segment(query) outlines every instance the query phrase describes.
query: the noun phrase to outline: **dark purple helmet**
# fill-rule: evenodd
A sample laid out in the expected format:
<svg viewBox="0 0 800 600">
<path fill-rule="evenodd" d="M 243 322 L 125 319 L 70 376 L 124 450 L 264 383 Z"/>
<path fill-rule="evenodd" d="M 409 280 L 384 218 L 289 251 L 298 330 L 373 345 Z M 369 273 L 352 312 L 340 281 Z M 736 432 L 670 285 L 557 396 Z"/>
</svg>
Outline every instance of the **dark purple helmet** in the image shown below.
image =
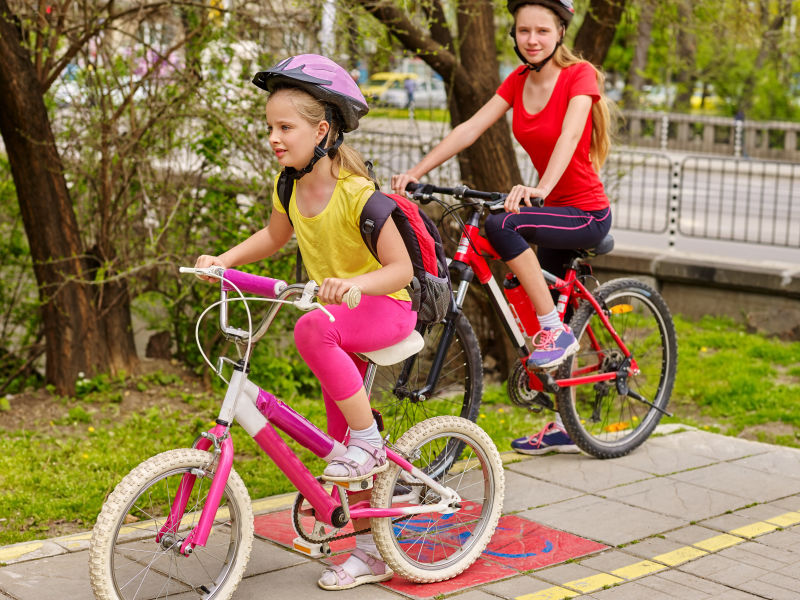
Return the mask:
<svg viewBox="0 0 800 600">
<path fill-rule="evenodd" d="M 513 15 L 519 7 L 528 4 L 541 5 L 555 12 L 561 19 L 564 23 L 565 27 L 569 25 L 574 14 L 574 9 L 572 0 L 508 0 L 507 5 L 509 11 Z"/>
<path fill-rule="evenodd" d="M 321 101 L 336 107 L 344 121 L 344 133 L 358 128 L 359 119 L 367 113 L 369 109 L 366 101 L 354 80 L 344 68 L 326 57 L 314 54 L 304 54 L 287 58 L 267 70 L 256 74 L 252 82 L 257 86 L 271 92 L 278 86 L 284 84 L 302 89 Z"/>
</svg>

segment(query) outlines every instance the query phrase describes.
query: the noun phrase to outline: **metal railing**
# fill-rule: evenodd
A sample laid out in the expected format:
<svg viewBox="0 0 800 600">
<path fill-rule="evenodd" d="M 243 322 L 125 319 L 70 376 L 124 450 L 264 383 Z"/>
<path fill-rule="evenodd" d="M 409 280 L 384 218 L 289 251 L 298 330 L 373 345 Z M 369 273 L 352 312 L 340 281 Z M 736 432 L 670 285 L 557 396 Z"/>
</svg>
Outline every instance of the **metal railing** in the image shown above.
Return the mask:
<svg viewBox="0 0 800 600">
<path fill-rule="evenodd" d="M 612 153 L 603 168 L 601 176 L 613 208 L 615 228 L 631 231 L 669 235 L 672 246 L 678 236 L 795 248 L 800 248 L 800 164 L 719 156 L 686 155 L 645 150 L 620 150 Z M 403 172 L 418 162 L 439 139 L 422 139 L 415 135 L 363 131 L 352 134 L 351 140 L 365 157 L 373 160 L 378 179 L 386 188 L 392 174 Z M 427 175 L 429 181 L 458 183 L 460 176 L 457 160 L 451 159 Z M 536 174 L 527 155 L 519 150 L 516 156 L 524 182 L 535 184 Z"/>
</svg>

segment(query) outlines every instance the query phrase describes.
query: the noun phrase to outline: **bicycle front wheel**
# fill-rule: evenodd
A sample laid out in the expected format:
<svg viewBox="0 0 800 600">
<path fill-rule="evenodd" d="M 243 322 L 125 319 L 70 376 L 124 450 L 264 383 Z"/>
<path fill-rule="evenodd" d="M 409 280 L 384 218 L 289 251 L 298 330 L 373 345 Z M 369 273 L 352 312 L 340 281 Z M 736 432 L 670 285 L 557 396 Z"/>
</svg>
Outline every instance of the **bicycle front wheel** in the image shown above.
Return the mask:
<svg viewBox="0 0 800 600">
<path fill-rule="evenodd" d="M 455 328 L 454 335 L 444 355 L 440 374 L 428 394 L 423 394 L 444 332 L 450 319 L 428 326 L 422 331 L 425 342 L 423 350 L 402 363 L 378 367 L 371 392 L 371 406 L 382 413 L 385 429 L 393 442 L 414 425 L 430 417 L 444 415 L 459 416 L 474 422 L 477 418 L 481 401 L 483 382 L 482 362 L 476 336 L 468 320 L 463 313 L 458 313 L 453 324 Z"/>
<path fill-rule="evenodd" d="M 666 303 L 658 292 L 636 279 L 616 279 L 603 284 L 594 293 L 614 329 L 630 352 L 638 370 L 634 371 L 619 385 L 615 380 L 561 388 L 557 395 L 558 411 L 571 438 L 584 451 L 598 458 L 612 458 L 626 455 L 644 442 L 659 422 L 671 396 L 677 367 L 677 345 L 674 324 Z M 631 371 L 619 346 L 589 303 L 583 303 L 569 323 L 580 343 L 579 352 L 560 366 L 557 379 L 626 370 Z"/>
<path fill-rule="evenodd" d="M 418 423 L 395 444 L 394 448 L 424 472 L 437 471 L 441 455 L 461 447 L 461 459 L 453 464 L 446 474 L 442 474 L 436 479 L 444 486 L 452 489 L 462 498 L 457 510 L 419 514 L 405 519 L 371 518 L 371 527 L 377 547 L 383 559 L 396 573 L 409 580 L 424 583 L 446 580 L 459 575 L 479 557 L 492 537 L 502 511 L 504 488 L 504 474 L 501 458 L 492 440 L 479 426 L 463 418 L 440 416 Z M 435 504 L 441 499 L 435 491 L 393 464 L 376 478 L 372 498 L 372 506 L 378 508 Z M 413 491 L 402 496 L 397 495 L 397 486 L 403 486 Z"/>
<path fill-rule="evenodd" d="M 196 449 L 178 449 L 165 452 L 148 459 L 133 470 L 120 482 L 106 501 L 99 515 L 92 534 L 89 559 L 91 585 L 97 600 L 156 600 L 176 597 L 221 600 L 231 598 L 243 575 L 249 558 L 253 539 L 253 514 L 247 490 L 238 474 L 231 470 L 206 546 L 196 546 L 190 556 L 183 556 L 179 551 L 183 541 L 196 525 L 215 472 L 214 454 Z M 194 482 L 186 508 L 178 526 L 168 532 L 158 535 L 167 518 L 184 475 L 194 475 Z"/>
</svg>

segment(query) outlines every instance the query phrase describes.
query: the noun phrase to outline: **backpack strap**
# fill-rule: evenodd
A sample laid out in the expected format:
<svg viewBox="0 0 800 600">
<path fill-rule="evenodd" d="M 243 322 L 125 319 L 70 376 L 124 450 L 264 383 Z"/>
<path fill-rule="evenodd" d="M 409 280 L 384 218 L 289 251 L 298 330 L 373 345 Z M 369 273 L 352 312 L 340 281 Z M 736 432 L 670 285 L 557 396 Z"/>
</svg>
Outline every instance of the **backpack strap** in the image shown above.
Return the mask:
<svg viewBox="0 0 800 600">
<path fill-rule="evenodd" d="M 288 220 L 293 228 L 293 224 L 289 215 L 289 207 L 291 196 L 293 191 L 296 178 L 290 177 L 286 170 L 282 170 L 279 176 L 277 184 L 277 192 L 280 202 L 283 207 Z M 302 256 L 298 245 L 296 257 L 295 281 L 302 281 Z"/>
<path fill-rule="evenodd" d="M 407 217 L 394 200 L 382 192 L 376 191 L 368 199 L 361 211 L 359 225 L 361 236 L 365 244 L 375 259 L 379 261 L 377 249 L 380 232 L 387 219 L 392 217 L 407 248 L 410 242 L 417 239 Z M 416 248 L 414 252 L 409 252 L 414 270 L 415 275 L 407 288 L 411 297 L 413 310 L 418 311 L 421 303 L 422 295 L 422 286 L 420 278 L 417 274 L 422 267 L 418 260 L 415 261 L 415 256 L 420 256 Z"/>
</svg>

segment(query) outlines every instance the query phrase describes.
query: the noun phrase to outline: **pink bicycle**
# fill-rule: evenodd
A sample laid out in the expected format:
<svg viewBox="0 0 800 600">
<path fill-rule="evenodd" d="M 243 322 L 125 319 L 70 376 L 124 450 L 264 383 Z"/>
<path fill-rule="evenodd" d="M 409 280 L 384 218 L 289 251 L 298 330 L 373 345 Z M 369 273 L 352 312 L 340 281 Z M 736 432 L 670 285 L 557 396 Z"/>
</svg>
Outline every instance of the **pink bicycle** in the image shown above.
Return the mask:
<svg viewBox="0 0 800 600">
<path fill-rule="evenodd" d="M 217 366 L 203 358 L 228 385 L 215 427 L 201 434 L 190 448 L 169 450 L 144 461 L 124 478 L 106 500 L 94 526 L 90 546 L 90 581 L 97 600 L 151 600 L 177 597 L 221 600 L 231 598 L 245 571 L 253 541 L 253 513 L 248 492 L 233 467 L 233 424 L 235 419 L 299 490 L 293 509 L 293 523 L 300 539 L 329 553 L 328 542 L 347 536 L 339 531 L 352 519 L 369 519 L 376 544 L 385 562 L 400 576 L 419 583 L 449 579 L 463 572 L 479 557 L 492 536 L 501 513 L 504 488 L 503 465 L 493 441 L 475 423 L 457 416 L 438 416 L 416 424 L 386 450 L 391 467 L 373 479 L 349 484 L 350 491 L 373 488 L 371 499 L 350 505 L 344 484 L 328 491 L 278 434 L 275 427 L 326 461 L 344 452 L 345 448 L 281 401 L 249 380 L 249 361 L 254 344 L 265 334 L 280 309 L 288 303 L 302 310 L 326 310 L 315 299 L 316 283 L 288 285 L 282 281 L 214 267 L 207 269 L 181 268 L 182 272 L 213 276 L 221 281 L 221 298 L 199 316 L 197 326 L 213 307 L 219 307 L 220 329 L 238 348 L 239 359 L 220 358 Z M 364 383 L 369 392 L 377 365 L 400 361 L 420 351 L 422 337 L 415 331 L 404 342 L 363 356 L 369 361 Z M 249 325 L 244 330 L 229 325 L 229 302 L 242 301 Z M 255 329 L 248 304 L 254 300 L 272 303 Z M 314 517 L 313 527 L 304 529 L 300 517 Z M 358 290 L 347 301 L 351 307 L 358 303 Z M 223 376 L 223 366 L 232 368 L 229 380 Z M 256 294 L 260 298 L 245 298 L 242 293 Z"/>
</svg>

